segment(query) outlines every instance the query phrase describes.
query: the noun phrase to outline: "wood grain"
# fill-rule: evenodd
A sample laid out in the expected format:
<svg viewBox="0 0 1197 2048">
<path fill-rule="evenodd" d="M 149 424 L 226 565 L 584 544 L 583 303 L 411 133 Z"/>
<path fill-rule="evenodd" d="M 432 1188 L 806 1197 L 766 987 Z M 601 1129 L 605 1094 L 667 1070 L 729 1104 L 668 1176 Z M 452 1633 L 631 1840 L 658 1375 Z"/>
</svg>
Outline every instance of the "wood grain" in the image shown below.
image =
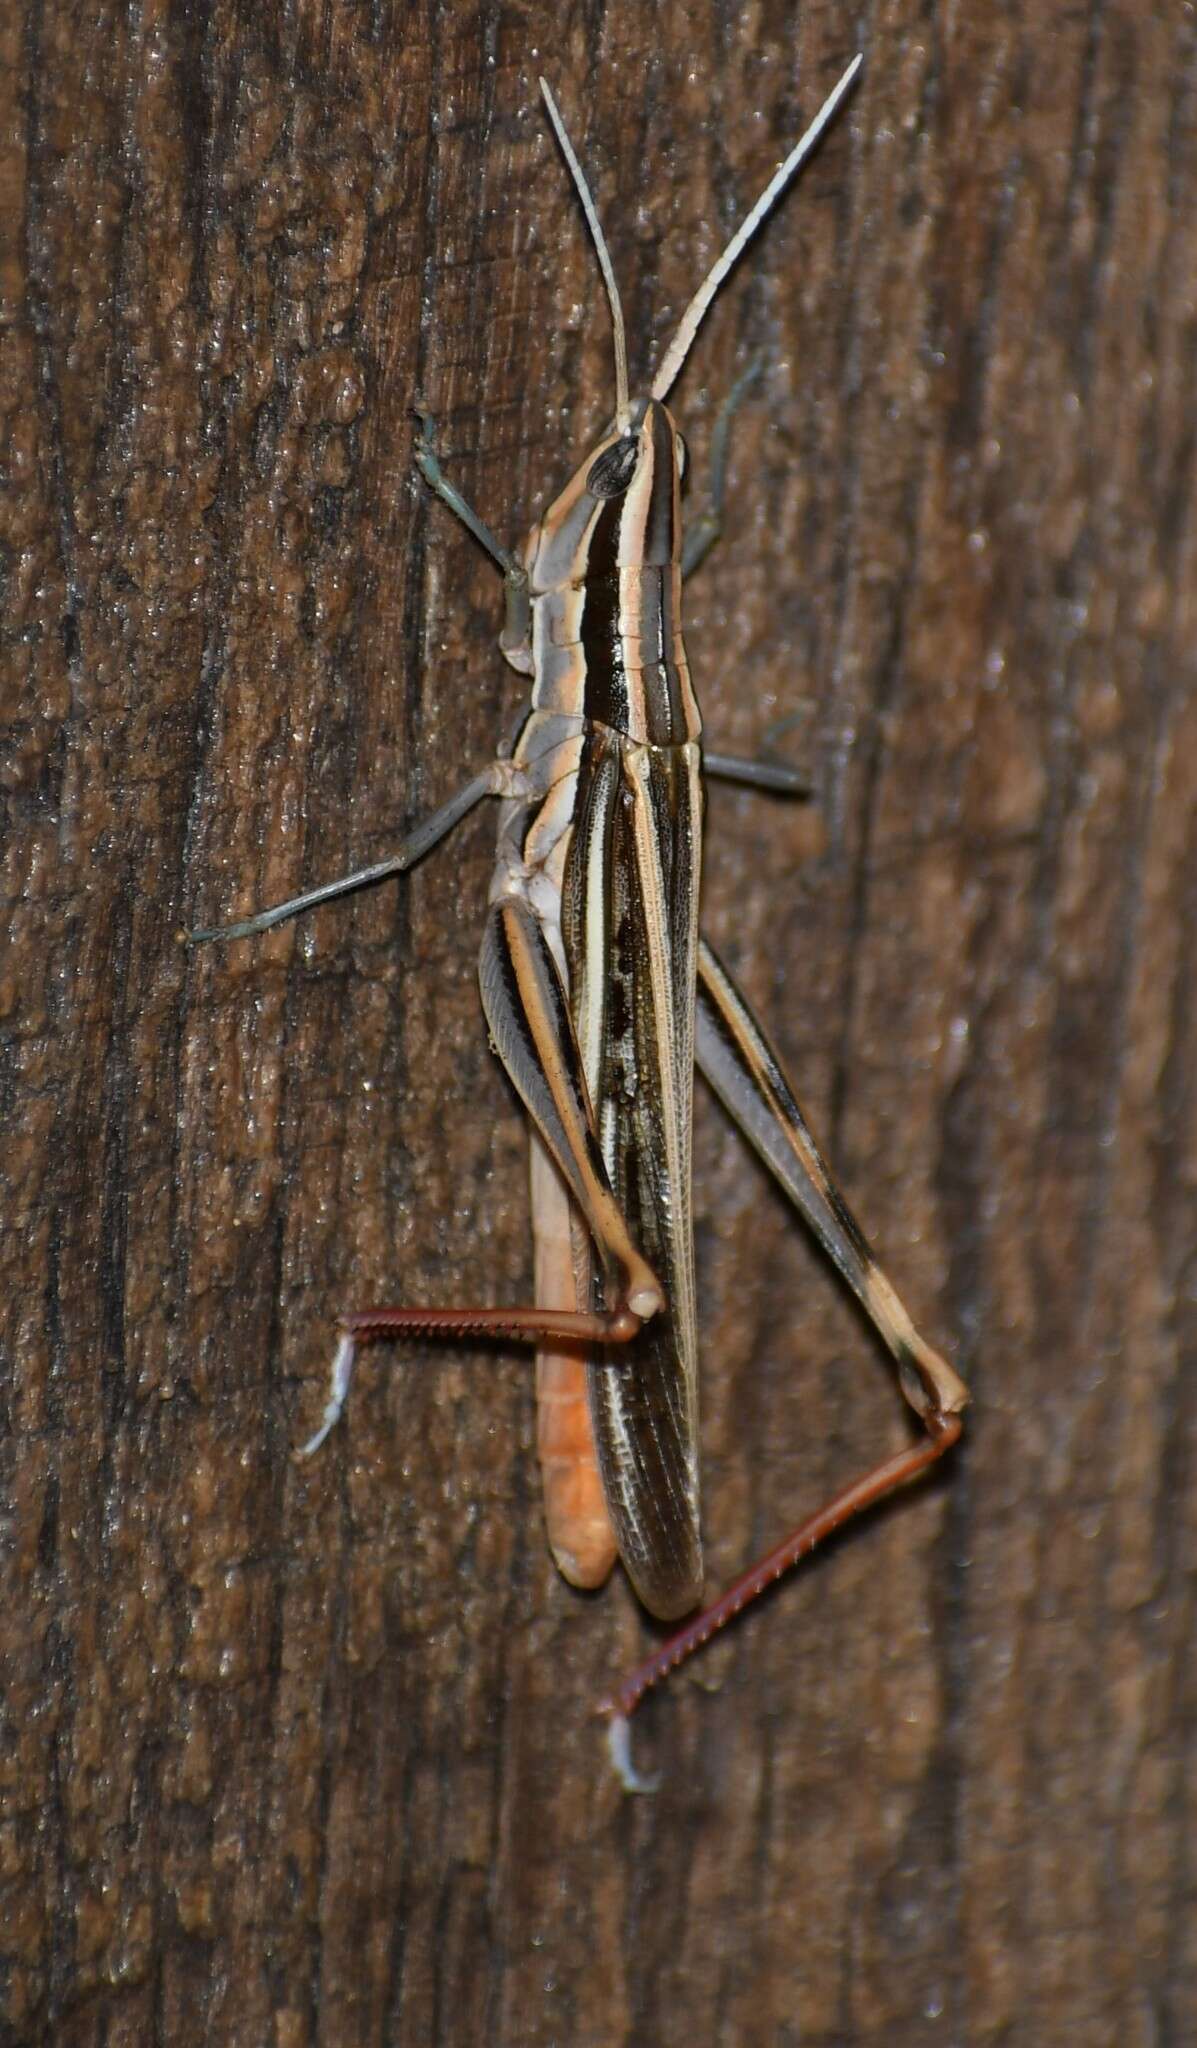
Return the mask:
<svg viewBox="0 0 1197 2048">
<path fill-rule="evenodd" d="M 284 8 L 30 0 L 4 16 L 0 562 L 4 570 L 0 1628 L 0 2041 L 16 2044 L 674 2043 L 1141 2048 L 1197 2037 L 1197 1670 L 1196 694 L 1197 34 L 1191 9 L 884 0 L 855 17 L 829 6 L 491 0 Z M 892 1507 L 789 1583 L 642 1717 L 640 1754 L 665 1772 L 655 1801 L 619 1796 L 588 1708 L 647 1635 L 625 1585 L 582 1599 L 555 1577 L 538 1521 L 528 1361 L 467 1348 L 371 1356 L 344 1427 L 310 1466 L 288 1455 L 318 1418 L 335 1310 L 380 1299 L 519 1301 L 529 1284 L 524 1130 L 482 1028 L 473 973 L 494 821 L 478 816 L 411 878 L 244 945 L 189 956 L 175 937 L 372 858 L 488 755 L 521 700 L 496 651 L 498 579 L 411 476 L 412 402 L 426 399 L 461 487 L 514 540 L 600 427 L 610 401 L 609 330 L 582 224 L 535 97 L 545 69 L 597 188 L 643 378 L 715 249 L 857 46 L 867 67 L 849 111 L 724 294 L 677 393 L 698 498 L 718 398 L 755 350 L 767 373 L 736 427 L 728 535 L 693 584 L 687 635 L 712 742 L 746 752 L 777 724 L 817 789 L 809 808 L 718 789 L 711 800 L 706 923 L 779 1037 L 813 1122 L 911 1306 L 976 1388 L 968 1442 L 942 1481 Z M 885 1362 L 751 1159 L 703 1098 L 697 1137 L 707 1536 L 713 1587 L 829 1488 L 903 1438 Z"/>
</svg>

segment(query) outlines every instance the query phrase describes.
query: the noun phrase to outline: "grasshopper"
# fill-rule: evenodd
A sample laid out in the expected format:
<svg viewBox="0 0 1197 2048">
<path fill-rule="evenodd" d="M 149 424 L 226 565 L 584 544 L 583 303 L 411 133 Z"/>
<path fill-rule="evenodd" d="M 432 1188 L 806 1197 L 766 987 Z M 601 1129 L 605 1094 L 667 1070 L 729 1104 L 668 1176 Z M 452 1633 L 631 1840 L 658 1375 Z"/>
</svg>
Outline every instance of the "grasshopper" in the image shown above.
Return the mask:
<svg viewBox="0 0 1197 2048">
<path fill-rule="evenodd" d="M 918 1332 L 835 1186 L 761 1025 L 698 929 L 704 771 L 784 791 L 795 779 L 775 767 L 706 753 L 681 630 L 682 581 L 717 531 L 718 509 L 683 542 L 679 501 L 685 446 L 665 402 L 718 287 L 837 113 L 861 66 L 857 57 L 776 173 L 692 299 L 645 396 L 631 398 L 620 295 L 590 192 L 547 85 L 541 89 L 589 226 L 609 299 L 614 337 L 614 420 L 514 555 L 504 548 L 443 473 L 425 414 L 415 450 L 418 469 L 503 571 L 507 596 L 501 651 L 531 682 L 531 703 L 514 744 L 411 832 L 391 858 L 195 940 L 248 936 L 340 893 L 412 867 L 485 797 L 499 801 L 497 853 L 480 961 L 480 994 L 493 1045 L 530 1118 L 535 1303 L 528 1307 L 377 1308 L 342 1315 L 328 1404 L 303 1454 L 316 1450 L 343 1410 L 359 1345 L 382 1336 L 486 1335 L 537 1347 L 538 1437 L 549 1543 L 564 1577 L 581 1588 L 602 1584 L 619 1555 L 645 1608 L 673 1620 L 700 1606 L 703 1590 L 698 1474 L 697 1341 L 691 1202 L 692 1087 L 696 1064 L 820 1241 L 894 1355 L 901 1392 L 924 1427 L 923 1437 L 847 1486 L 658 1649 L 604 1701 L 615 1765 L 631 1790 L 647 1786 L 632 1765 L 627 1720 L 641 1696 L 833 1529 L 928 1468 L 958 1439 L 967 1388 Z"/>
</svg>

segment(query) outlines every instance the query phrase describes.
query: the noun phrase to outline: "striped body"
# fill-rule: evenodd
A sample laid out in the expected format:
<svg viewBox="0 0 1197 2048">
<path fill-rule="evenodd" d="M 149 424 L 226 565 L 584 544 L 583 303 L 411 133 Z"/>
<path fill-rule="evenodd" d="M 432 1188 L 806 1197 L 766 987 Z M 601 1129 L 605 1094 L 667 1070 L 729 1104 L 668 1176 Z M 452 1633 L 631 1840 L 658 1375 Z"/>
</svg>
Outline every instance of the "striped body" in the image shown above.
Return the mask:
<svg viewBox="0 0 1197 2048">
<path fill-rule="evenodd" d="M 701 829 L 700 724 L 682 639 L 678 436 L 665 405 L 649 399 L 633 407 L 629 432 L 604 439 L 530 535 L 524 551 L 531 597 L 531 644 L 510 657 L 534 676 L 532 707 L 514 755 L 535 793 L 502 806 L 492 905 L 523 903 L 537 918 L 561 977 L 601 1146 L 602 1169 L 633 1241 L 663 1288 L 666 1305 L 631 1342 L 582 1363 L 577 1351 L 539 1351 L 540 1442 L 550 1543 L 565 1575 L 583 1586 L 602 1582 L 618 1549 L 646 1606 L 666 1618 L 686 1611 L 701 1595 L 697 1450 L 697 1357 L 690 1192 L 690 1139 Z M 604 1304 L 604 1275 L 555 1167 L 534 1134 L 532 1180 L 537 1306 L 588 1310 Z"/>
<path fill-rule="evenodd" d="M 852 1288 L 896 1362 L 900 1387 L 926 1434 L 843 1487 L 645 1660 L 606 1702 L 613 1760 L 628 1789 L 648 1789 L 631 1764 L 626 1721 L 640 1697 L 842 1523 L 926 1471 L 958 1440 L 968 1390 L 950 1365 L 919 1333 L 836 1188 L 762 1026 L 697 929 L 702 827 L 701 730 L 680 628 L 681 582 L 718 531 L 728 418 L 751 373 L 733 388 L 713 437 L 711 510 L 683 552 L 679 525 L 683 446 L 664 403 L 720 284 L 832 119 L 861 67 L 856 58 L 770 181 L 692 297 L 644 399 L 630 403 L 622 307 L 590 192 L 545 81 L 542 93 L 590 227 L 612 310 L 616 423 L 530 534 L 520 558 L 510 555 L 443 472 L 424 413 L 415 458 L 423 476 L 503 570 L 508 600 L 501 651 L 532 683 L 531 705 L 513 754 L 502 753 L 413 828 L 390 858 L 195 939 L 246 937 L 346 890 L 411 868 L 485 797 L 500 801 L 499 842 L 478 975 L 493 1048 L 525 1105 L 531 1128 L 536 1302 L 530 1306 L 379 1307 L 342 1314 L 325 1413 L 303 1454 L 317 1450 L 344 1409 L 359 1344 L 385 1335 L 508 1337 L 537 1344 L 541 1458 L 550 1541 L 561 1570 L 578 1586 L 600 1585 L 619 1554 L 645 1606 L 662 1618 L 682 1616 L 702 1595 L 697 1454 L 697 1360 L 690 1181 L 692 1088 L 695 1063 Z M 707 769 L 769 789 L 793 787 L 770 766 L 711 755 Z"/>
</svg>

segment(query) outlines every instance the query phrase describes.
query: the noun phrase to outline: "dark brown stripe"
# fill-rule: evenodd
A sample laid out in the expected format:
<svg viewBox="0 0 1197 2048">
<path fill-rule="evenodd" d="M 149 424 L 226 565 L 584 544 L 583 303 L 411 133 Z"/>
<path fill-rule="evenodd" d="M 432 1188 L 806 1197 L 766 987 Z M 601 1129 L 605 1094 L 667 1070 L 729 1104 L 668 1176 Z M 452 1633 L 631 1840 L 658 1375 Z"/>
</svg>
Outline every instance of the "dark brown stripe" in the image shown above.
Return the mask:
<svg viewBox="0 0 1197 2048">
<path fill-rule="evenodd" d="M 684 659 L 672 585 L 678 543 L 676 509 L 678 483 L 673 428 L 664 407 L 651 403 L 642 431 L 642 455 L 628 491 L 602 505 L 593 522 L 585 562 L 583 603 L 579 631 L 586 671 L 582 715 L 628 737 L 663 746 L 679 744 L 692 736 L 686 718 L 686 693 L 675 654 Z M 625 597 L 620 568 L 641 568 L 642 582 L 634 605 Z M 628 664 L 628 640 L 638 643 L 634 668 Z"/>
<path fill-rule="evenodd" d="M 675 522 L 675 503 L 677 491 L 676 462 L 673 429 L 664 406 L 654 402 L 650 407 L 653 465 L 652 490 L 644 540 L 643 562 L 648 566 L 667 567 L 677 559 L 677 540 Z"/>
</svg>

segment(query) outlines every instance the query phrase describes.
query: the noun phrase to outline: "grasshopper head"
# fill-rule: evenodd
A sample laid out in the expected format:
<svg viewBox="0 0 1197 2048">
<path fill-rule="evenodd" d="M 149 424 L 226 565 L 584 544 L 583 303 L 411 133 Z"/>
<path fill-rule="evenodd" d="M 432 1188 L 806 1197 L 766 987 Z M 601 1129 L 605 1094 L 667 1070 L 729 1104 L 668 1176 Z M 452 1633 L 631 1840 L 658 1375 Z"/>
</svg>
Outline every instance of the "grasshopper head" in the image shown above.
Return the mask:
<svg viewBox="0 0 1197 2048">
<path fill-rule="evenodd" d="M 593 448 L 531 534 L 525 555 L 533 590 L 545 590 L 621 567 L 670 567 L 677 557 L 680 532 L 680 482 L 685 460 L 685 444 L 666 405 L 649 396 L 630 402 L 625 427 L 616 426 Z"/>
</svg>

